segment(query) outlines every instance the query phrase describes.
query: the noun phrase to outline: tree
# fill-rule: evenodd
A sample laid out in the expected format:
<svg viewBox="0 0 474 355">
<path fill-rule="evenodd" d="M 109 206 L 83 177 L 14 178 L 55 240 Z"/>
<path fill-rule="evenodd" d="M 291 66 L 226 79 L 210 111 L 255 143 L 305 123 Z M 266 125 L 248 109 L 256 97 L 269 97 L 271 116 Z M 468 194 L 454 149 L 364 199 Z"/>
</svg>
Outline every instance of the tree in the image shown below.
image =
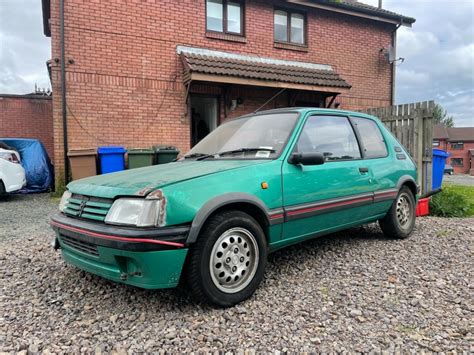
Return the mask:
<svg viewBox="0 0 474 355">
<path fill-rule="evenodd" d="M 435 124 L 441 124 L 447 127 L 454 127 L 454 119 L 452 116 L 448 116 L 448 114 L 447 110 L 443 108 L 440 104 L 436 104 L 434 109 L 433 116 L 433 117 Z"/>
</svg>

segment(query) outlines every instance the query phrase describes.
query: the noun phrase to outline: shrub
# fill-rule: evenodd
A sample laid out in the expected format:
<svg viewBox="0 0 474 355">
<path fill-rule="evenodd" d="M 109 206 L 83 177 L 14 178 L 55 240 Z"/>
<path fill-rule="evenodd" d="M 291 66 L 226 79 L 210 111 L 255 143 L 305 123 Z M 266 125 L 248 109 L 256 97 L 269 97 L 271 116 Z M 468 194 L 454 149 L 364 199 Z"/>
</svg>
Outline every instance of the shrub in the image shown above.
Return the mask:
<svg viewBox="0 0 474 355">
<path fill-rule="evenodd" d="M 432 197 L 430 204 L 430 215 L 442 217 L 466 217 L 471 215 L 474 207 L 474 202 L 471 197 L 471 195 L 466 192 L 464 187 L 452 185 L 445 185 L 442 192 Z"/>
</svg>

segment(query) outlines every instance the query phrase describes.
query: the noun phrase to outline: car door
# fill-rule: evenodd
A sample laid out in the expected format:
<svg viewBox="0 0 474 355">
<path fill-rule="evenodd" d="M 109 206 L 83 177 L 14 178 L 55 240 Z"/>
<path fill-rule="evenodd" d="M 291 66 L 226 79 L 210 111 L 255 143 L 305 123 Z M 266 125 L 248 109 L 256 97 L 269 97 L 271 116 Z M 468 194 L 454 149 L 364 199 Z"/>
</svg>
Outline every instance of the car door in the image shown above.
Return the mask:
<svg viewBox="0 0 474 355">
<path fill-rule="evenodd" d="M 374 188 L 374 204 L 371 209 L 371 214 L 376 215 L 386 213 L 399 192 L 396 185 L 399 177 L 397 173 L 397 169 L 393 169 L 396 162 L 390 155 L 386 141 L 378 125 L 375 120 L 365 117 L 356 117 L 352 116 L 350 119 L 357 134 L 361 148 L 364 161 L 364 166 L 368 169 L 370 174 L 371 184 Z M 405 154 L 398 154 L 403 158 L 407 158 Z"/>
<path fill-rule="evenodd" d="M 305 153 L 322 153 L 325 158 L 324 164 L 311 166 L 289 164 L 288 159 L 283 162 L 282 170 L 283 188 L 283 199 L 285 214 L 285 223 L 283 227 L 282 239 L 306 238 L 320 232 L 343 227 L 367 218 L 369 208 L 373 201 L 373 192 L 374 188 L 371 184 L 371 173 L 364 164 L 356 135 L 350 121 L 347 116 L 313 115 L 306 119 L 292 152 Z"/>
</svg>

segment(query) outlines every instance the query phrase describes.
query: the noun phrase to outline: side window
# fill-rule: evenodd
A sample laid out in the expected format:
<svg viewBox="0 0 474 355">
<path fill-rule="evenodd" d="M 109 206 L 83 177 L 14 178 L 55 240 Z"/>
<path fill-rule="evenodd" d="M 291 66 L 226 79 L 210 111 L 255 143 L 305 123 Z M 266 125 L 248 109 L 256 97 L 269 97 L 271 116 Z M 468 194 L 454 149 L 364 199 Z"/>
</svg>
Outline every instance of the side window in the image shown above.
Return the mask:
<svg viewBox="0 0 474 355">
<path fill-rule="evenodd" d="M 360 137 L 361 141 L 362 148 L 364 151 L 364 158 L 379 158 L 386 157 L 388 154 L 385 142 L 379 128 L 375 122 L 369 119 L 354 117 L 353 116 L 352 120 L 355 125 Z"/>
<path fill-rule="evenodd" d="M 322 153 L 327 161 L 347 160 L 360 159 L 361 157 L 360 151 L 356 137 L 348 118 L 336 116 L 312 116 L 307 120 L 299 138 L 295 151 L 302 153 L 317 152 Z"/>
</svg>

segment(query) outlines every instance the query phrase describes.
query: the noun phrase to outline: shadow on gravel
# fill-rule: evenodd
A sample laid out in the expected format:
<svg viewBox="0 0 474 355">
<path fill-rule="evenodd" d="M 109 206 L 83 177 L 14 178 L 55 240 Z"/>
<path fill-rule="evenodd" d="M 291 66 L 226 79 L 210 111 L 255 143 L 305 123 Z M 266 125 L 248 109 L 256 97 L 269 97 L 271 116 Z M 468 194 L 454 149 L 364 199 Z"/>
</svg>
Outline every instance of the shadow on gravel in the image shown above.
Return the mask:
<svg viewBox="0 0 474 355">
<path fill-rule="evenodd" d="M 27 201 L 30 200 L 32 195 L 34 195 L 41 196 L 45 194 L 26 194 L 17 193 L 13 194 L 0 194 L 0 203 L 17 202 Z"/>
<path fill-rule="evenodd" d="M 335 233 L 323 236 L 310 240 L 282 249 L 270 254 L 269 259 L 269 264 L 276 263 L 281 264 L 282 261 L 293 262 L 297 264 L 306 262 L 308 259 L 313 258 L 318 255 L 323 255 L 325 252 L 337 249 L 342 250 L 347 248 L 351 248 L 358 244 L 369 242 L 393 242 L 393 240 L 389 239 L 383 235 L 382 231 L 378 227 L 368 227 L 364 226 L 349 229 Z"/>
</svg>

